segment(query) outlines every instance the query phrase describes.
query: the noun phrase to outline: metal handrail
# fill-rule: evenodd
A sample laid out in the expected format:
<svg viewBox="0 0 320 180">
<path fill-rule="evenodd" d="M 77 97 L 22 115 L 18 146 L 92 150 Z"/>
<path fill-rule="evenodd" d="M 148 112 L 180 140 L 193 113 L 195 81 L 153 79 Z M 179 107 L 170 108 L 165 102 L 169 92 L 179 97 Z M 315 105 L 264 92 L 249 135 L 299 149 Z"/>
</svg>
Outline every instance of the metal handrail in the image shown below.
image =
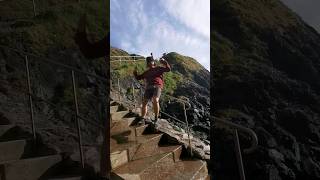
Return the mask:
<svg viewBox="0 0 320 180">
<path fill-rule="evenodd" d="M 191 108 L 191 104 L 189 103 L 188 98 L 184 97 L 184 98 L 179 97 L 181 98 L 174 97 L 166 94 L 163 94 L 171 98 L 176 100 L 183 105 L 185 120 L 185 122 L 179 120 L 179 122 L 181 122 L 186 125 L 187 129 L 186 129 L 188 137 L 189 144 L 191 156 L 192 156 L 193 152 L 192 154 L 192 149 L 190 135 L 190 130 L 188 121 L 186 111 L 187 110 L 185 106 L 186 104 L 188 105 L 188 109 Z M 119 101 L 120 99 L 121 94 L 120 90 L 119 79 L 118 80 L 118 85 L 119 90 L 115 90 L 119 92 Z M 136 83 L 140 84 L 140 88 L 137 89 L 142 89 L 143 87 L 143 85 L 138 82 Z M 134 81 L 138 81 L 134 78 L 133 79 Z M 163 113 L 163 111 L 160 111 L 160 113 Z M 143 95 L 141 94 L 140 94 L 141 96 Z M 135 101 L 134 98 L 133 101 Z M 176 119 L 178 118 L 173 118 Z M 134 91 L 132 92 L 134 93 Z M 134 96 L 134 94 L 132 95 Z M 167 114 L 166 112 L 165 114 Z M 172 115 L 171 117 L 173 117 Z"/>
<path fill-rule="evenodd" d="M 30 117 L 32 125 L 32 127 L 33 139 L 36 140 L 36 130 L 34 118 L 33 102 L 33 98 L 32 94 L 29 67 L 28 55 L 36 57 L 41 58 L 41 62 L 43 62 L 48 63 L 52 65 L 56 65 L 67 69 L 71 71 L 72 82 L 73 88 L 74 103 L 75 107 L 75 111 L 71 111 L 75 114 L 77 126 L 78 140 L 79 150 L 81 161 L 82 168 L 84 168 L 85 164 L 84 163 L 84 158 L 82 145 L 81 130 L 80 123 L 80 119 L 85 120 L 85 118 L 81 117 L 79 113 L 77 98 L 77 90 L 75 78 L 75 72 L 76 72 L 90 76 L 103 81 L 108 82 L 109 80 L 103 77 L 80 70 L 71 66 L 53 61 L 48 58 L 44 57 L 41 57 L 32 53 L 25 52 L 17 49 L 5 46 L 0 44 L 0 47 L 2 47 L 10 50 L 15 52 L 23 54 L 25 57 L 25 62 L 27 81 L 26 81 L 28 89 L 28 93 L 27 94 L 29 98 Z M 34 59 L 37 60 L 39 59 Z M 90 122 L 92 121 L 87 121 Z"/>
<path fill-rule="evenodd" d="M 146 58 L 142 56 L 110 56 L 110 61 L 111 63 L 114 62 L 121 62 L 119 63 L 123 62 L 127 62 L 134 61 L 132 62 L 139 61 L 145 61 Z M 113 58 L 118 58 L 118 60 L 111 60 Z M 129 59 L 121 59 L 123 58 L 131 58 Z"/>
<path fill-rule="evenodd" d="M 145 59 L 137 59 L 135 60 L 120 60 L 122 61 L 118 60 L 110 60 L 111 64 L 113 62 L 132 62 L 141 61 L 145 61 Z"/>
<path fill-rule="evenodd" d="M 63 108 L 40 97 L 36 96 L 31 93 L 30 95 L 29 92 L 23 90 L 19 90 L 23 93 L 27 95 L 29 95 L 33 98 L 32 99 L 39 102 L 43 102 L 51 106 L 53 106 L 54 109 L 59 109 L 66 112 L 71 113 L 75 113 L 75 111 L 70 109 Z M 88 119 L 90 118 L 91 119 L 95 119 L 92 117 L 86 118 L 80 115 L 78 117 L 86 122 L 87 122 L 92 125 L 99 128 L 103 129 L 104 128 L 103 126 L 96 123 Z"/>
<path fill-rule="evenodd" d="M 239 130 L 248 134 L 251 136 L 251 145 L 250 147 L 243 150 L 245 154 L 251 153 L 257 149 L 258 145 L 258 138 L 256 134 L 252 129 L 242 126 L 238 124 L 233 123 L 229 121 L 227 121 L 223 119 L 213 116 L 214 120 L 215 118 L 216 123 L 220 123 L 222 124 L 238 130 Z"/>
<path fill-rule="evenodd" d="M 62 67 L 66 69 L 72 70 L 78 73 L 87 75 L 93 77 L 94 77 L 102 81 L 108 82 L 110 80 L 104 77 L 87 72 L 81 70 L 72 66 L 57 62 L 46 57 L 42 57 L 38 55 L 31 53 L 16 49 L 17 48 L 8 47 L 4 45 L 0 44 L 0 48 L 1 47 L 14 51 L 18 53 L 21 53 L 28 56 L 32 56 L 34 57 L 41 58 L 41 60 L 37 59 L 33 59 L 40 62 L 44 62 L 50 64 L 56 65 Z"/>
<path fill-rule="evenodd" d="M 134 57 L 145 58 L 143 56 L 109 56 L 112 57 Z"/>
<path fill-rule="evenodd" d="M 73 113 L 75 113 L 75 111 L 73 110 L 62 108 L 52 103 L 50 103 L 50 102 L 39 97 L 37 97 L 33 95 L 32 94 L 32 98 L 35 100 L 43 102 L 52 106 L 56 109 L 58 109 L 62 110 L 66 112 Z M 86 122 L 87 122 L 92 125 L 98 128 L 102 129 L 105 127 L 103 126 L 98 124 L 92 121 L 87 118 L 84 117 L 80 115 L 78 115 L 79 119 L 81 119 Z M 94 118 L 89 118 L 92 119 Z"/>
<path fill-rule="evenodd" d="M 186 123 L 182 121 L 173 116 L 169 115 L 171 114 L 165 113 L 165 112 L 160 110 L 160 113 L 162 113 L 171 118 L 181 123 L 185 124 Z M 131 105 L 135 105 L 135 103 L 133 102 L 121 100 L 117 100 L 117 101 L 125 103 L 129 103 Z M 115 91 L 119 93 L 119 90 L 118 89 L 114 89 Z"/>
</svg>

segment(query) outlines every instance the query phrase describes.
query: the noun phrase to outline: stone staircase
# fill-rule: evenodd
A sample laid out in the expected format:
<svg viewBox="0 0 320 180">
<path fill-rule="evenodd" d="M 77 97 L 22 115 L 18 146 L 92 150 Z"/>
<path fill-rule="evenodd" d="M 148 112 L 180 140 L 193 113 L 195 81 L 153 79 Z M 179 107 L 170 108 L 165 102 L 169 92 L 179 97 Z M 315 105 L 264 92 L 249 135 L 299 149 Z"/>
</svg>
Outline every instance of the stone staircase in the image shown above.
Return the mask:
<svg viewBox="0 0 320 180">
<path fill-rule="evenodd" d="M 45 145 L 40 142 L 41 141 L 37 142 L 27 139 L 31 136 L 20 128 L 20 127 L 8 124 L 0 124 L 0 180 L 35 180 L 39 179 L 48 180 L 77 180 L 84 179 L 83 172 L 86 171 L 80 168 L 80 163 L 63 158 L 63 156 L 59 154 L 54 150 L 49 148 Z"/>
<path fill-rule="evenodd" d="M 110 107 L 111 120 L 110 125 L 111 129 L 110 134 L 110 141 L 111 163 L 112 170 L 111 175 L 111 179 L 119 180 L 123 179 L 134 180 L 172 180 L 209 179 L 206 162 L 199 159 L 191 158 L 188 154 L 186 149 L 174 139 L 164 133 L 159 132 L 155 133 L 154 128 L 150 125 L 137 125 L 137 117 L 140 110 L 136 109 L 129 111 L 119 103 L 111 100 Z"/>
</svg>

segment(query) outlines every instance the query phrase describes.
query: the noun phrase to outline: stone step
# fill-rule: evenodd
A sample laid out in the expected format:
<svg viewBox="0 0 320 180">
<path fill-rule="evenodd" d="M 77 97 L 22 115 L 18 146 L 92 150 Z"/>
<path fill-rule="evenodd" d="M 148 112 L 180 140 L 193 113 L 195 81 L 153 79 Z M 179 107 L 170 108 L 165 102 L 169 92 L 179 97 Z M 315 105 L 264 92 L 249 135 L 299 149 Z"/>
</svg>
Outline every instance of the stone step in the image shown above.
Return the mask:
<svg viewBox="0 0 320 180">
<path fill-rule="evenodd" d="M 170 170 L 165 173 L 163 172 L 158 175 L 160 176 L 154 179 L 172 180 L 189 179 L 203 179 L 207 178 L 208 174 L 208 172 L 206 162 L 201 160 L 195 159 L 194 160 L 190 159 L 191 160 L 182 160 L 176 163 L 175 164 Z M 164 177 L 163 174 L 166 174 Z"/>
<path fill-rule="evenodd" d="M 142 136 L 146 129 L 149 125 L 148 124 L 144 124 L 146 125 L 134 126 L 135 131 L 135 135 L 138 136 Z"/>
<path fill-rule="evenodd" d="M 50 156 L 46 156 L 34 158 L 11 161 L 9 161 L 0 163 L 0 177 L 1 177 L 6 180 L 34 180 L 38 179 L 47 172 L 50 168 L 56 164 L 61 161 L 61 159 L 60 155 L 52 155 Z"/>
<path fill-rule="evenodd" d="M 110 106 L 120 105 L 121 104 L 116 101 L 110 101 Z"/>
<path fill-rule="evenodd" d="M 168 145 L 166 146 L 159 146 L 153 151 L 149 153 L 149 157 L 152 156 L 159 154 L 162 154 L 172 152 L 174 153 L 173 159 L 175 162 L 180 160 L 180 156 L 182 151 L 182 146 L 180 145 Z M 141 152 L 137 152 L 133 157 L 132 160 L 136 160 L 141 159 L 146 157 L 143 151 L 139 151 Z"/>
<path fill-rule="evenodd" d="M 16 160 L 20 159 L 24 152 L 24 150 L 26 145 L 26 141 L 24 140 L 16 140 L 14 141 L 0 142 L 0 163 L 3 162 L 12 160 Z"/>
<path fill-rule="evenodd" d="M 141 114 L 141 108 L 135 108 L 130 111 L 139 115 Z"/>
<path fill-rule="evenodd" d="M 127 136 L 132 138 L 136 136 L 141 136 L 145 131 L 145 130 L 148 126 L 148 124 L 144 125 L 138 125 L 126 127 L 124 125 L 122 126 L 118 125 L 114 125 L 113 128 L 111 128 L 110 136 L 117 136 L 122 135 Z"/>
<path fill-rule="evenodd" d="M 150 178 L 154 179 L 155 175 L 159 174 L 160 173 L 165 172 L 172 168 L 177 160 L 176 159 L 176 154 L 181 154 L 181 146 L 177 145 L 178 146 L 170 146 L 162 148 L 160 146 L 159 149 L 162 149 L 162 152 L 159 151 L 159 153 L 149 157 L 137 159 L 115 169 L 113 172 L 119 176 L 124 179 L 150 179 Z M 177 153 L 177 151 L 180 151 L 180 152 Z"/>
<path fill-rule="evenodd" d="M 110 116 L 112 121 L 118 120 L 122 120 L 121 119 L 126 117 L 130 115 L 128 114 L 131 112 L 127 111 L 117 111 L 119 112 L 109 113 L 112 115 Z"/>
<path fill-rule="evenodd" d="M 210 180 L 210 176 L 208 176 L 208 171 L 206 162 L 202 161 L 203 163 L 203 164 L 199 171 L 195 174 L 193 179 L 205 179 L 209 178 L 209 180 Z"/>
<path fill-rule="evenodd" d="M 83 177 L 79 176 L 67 177 L 69 176 L 63 177 L 64 176 L 60 177 L 49 178 L 46 180 L 82 180 L 82 178 Z"/>
<path fill-rule="evenodd" d="M 0 137 L 3 135 L 9 130 L 15 126 L 13 125 L 0 125 Z"/>
<path fill-rule="evenodd" d="M 119 107 L 120 106 L 114 105 L 116 106 L 110 106 L 110 113 L 113 113 L 118 111 Z"/>
<path fill-rule="evenodd" d="M 131 124 L 133 123 L 136 118 L 134 117 L 132 118 L 124 118 L 120 120 L 115 120 L 111 121 L 110 128 L 110 133 L 113 134 L 121 132 L 121 130 L 128 129 Z"/>
<path fill-rule="evenodd" d="M 133 139 L 126 138 L 120 139 L 116 139 L 112 138 L 110 139 L 111 165 L 113 169 L 128 162 L 133 159 L 133 157 L 137 154 L 141 157 L 146 157 L 153 153 L 158 147 L 159 142 L 163 134 L 151 134 L 149 135 L 145 135 L 136 137 Z"/>
</svg>

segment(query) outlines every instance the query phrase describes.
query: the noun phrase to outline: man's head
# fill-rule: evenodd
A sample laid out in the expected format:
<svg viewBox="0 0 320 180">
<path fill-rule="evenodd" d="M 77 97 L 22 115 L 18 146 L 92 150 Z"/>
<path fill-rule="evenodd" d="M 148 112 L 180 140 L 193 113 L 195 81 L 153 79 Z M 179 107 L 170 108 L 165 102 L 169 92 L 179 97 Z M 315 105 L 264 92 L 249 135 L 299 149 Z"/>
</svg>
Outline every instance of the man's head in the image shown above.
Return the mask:
<svg viewBox="0 0 320 180">
<path fill-rule="evenodd" d="M 155 61 L 152 56 L 150 56 L 146 58 L 147 67 L 151 68 L 155 66 Z"/>
</svg>

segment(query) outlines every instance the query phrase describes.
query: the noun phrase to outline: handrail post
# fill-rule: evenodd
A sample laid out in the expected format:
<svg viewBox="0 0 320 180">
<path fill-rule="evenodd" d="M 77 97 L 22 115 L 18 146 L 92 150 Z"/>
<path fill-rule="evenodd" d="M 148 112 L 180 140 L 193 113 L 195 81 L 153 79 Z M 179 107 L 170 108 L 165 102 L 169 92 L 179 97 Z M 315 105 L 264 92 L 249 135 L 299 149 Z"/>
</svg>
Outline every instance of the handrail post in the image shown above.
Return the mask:
<svg viewBox="0 0 320 180">
<path fill-rule="evenodd" d="M 36 7 L 35 0 L 32 0 L 33 6 L 34 17 L 36 17 Z"/>
<path fill-rule="evenodd" d="M 134 109 L 136 109 L 136 104 L 135 97 L 135 93 L 134 90 L 135 92 L 134 85 L 132 82 L 132 92 L 134 105 Z"/>
<path fill-rule="evenodd" d="M 82 168 L 84 168 L 84 161 L 82 145 L 81 130 L 79 116 L 79 110 L 78 106 L 77 95 L 75 79 L 74 71 L 72 69 L 71 72 L 73 88 L 74 102 L 76 114 L 75 116 L 77 125 L 78 141 L 79 146 L 79 150 L 81 161 Z"/>
<path fill-rule="evenodd" d="M 119 101 L 121 101 L 121 91 L 119 79 L 118 77 L 117 82 L 119 94 Z"/>
<path fill-rule="evenodd" d="M 250 136 L 251 134 L 251 146 L 248 148 L 243 150 L 243 152 L 247 154 L 247 153 L 251 153 L 257 148 L 258 144 L 258 138 L 255 132 L 252 130 L 248 128 L 242 126 L 238 124 L 232 123 L 232 122 L 220 119 L 221 118 L 214 117 L 215 119 L 215 123 L 218 124 L 222 124 L 231 128 L 237 129 L 249 134 Z"/>
<path fill-rule="evenodd" d="M 139 105 L 142 109 L 143 100 L 143 96 L 142 87 L 140 83 L 140 89 L 139 87 L 140 94 L 139 92 L 140 96 L 139 100 L 140 98 L 140 105 Z"/>
<path fill-rule="evenodd" d="M 36 141 L 36 134 L 34 118 L 33 102 L 32 98 L 31 83 L 30 79 L 29 64 L 27 54 L 25 57 L 25 65 L 26 69 L 27 83 L 28 89 L 29 103 L 30 113 L 30 117 L 32 124 L 32 130 L 33 136 L 33 140 Z"/>
<path fill-rule="evenodd" d="M 189 143 L 190 151 L 191 156 L 193 156 L 192 148 L 191 143 L 190 135 L 190 131 L 188 123 L 186 111 L 185 104 L 186 103 L 182 102 L 184 111 L 185 120 L 187 128 L 188 139 Z"/>
<path fill-rule="evenodd" d="M 245 180 L 246 178 L 245 179 L 245 174 L 243 164 L 241 150 L 239 139 L 238 132 L 235 128 L 234 133 L 234 137 L 235 149 L 238 165 L 240 177 L 241 180 Z"/>
</svg>

